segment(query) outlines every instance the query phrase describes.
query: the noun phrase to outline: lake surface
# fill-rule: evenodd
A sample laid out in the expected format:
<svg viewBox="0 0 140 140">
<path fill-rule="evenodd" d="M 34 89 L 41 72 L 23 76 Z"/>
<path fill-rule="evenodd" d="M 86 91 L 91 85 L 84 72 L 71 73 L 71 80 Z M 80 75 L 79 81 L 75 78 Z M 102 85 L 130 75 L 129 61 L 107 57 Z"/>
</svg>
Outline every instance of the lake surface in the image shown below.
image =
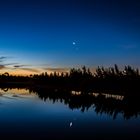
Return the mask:
<svg viewBox="0 0 140 140">
<path fill-rule="evenodd" d="M 19 89 L 13 89 L 9 90 L 0 90 L 0 136 L 6 138 L 13 139 L 73 139 L 83 139 L 87 140 L 89 139 L 93 140 L 100 139 L 135 139 L 140 140 L 140 116 L 135 117 L 135 116 L 128 119 L 124 119 L 123 112 L 118 113 L 116 118 L 114 120 L 112 114 L 106 113 L 106 111 L 98 113 L 97 108 L 95 108 L 94 104 L 87 109 L 86 108 L 83 112 L 82 108 L 72 108 L 61 99 L 55 100 L 47 98 L 48 99 L 43 100 L 39 98 L 38 94 L 30 92 L 30 94 L 28 90 L 23 89 L 17 90 Z"/>
</svg>

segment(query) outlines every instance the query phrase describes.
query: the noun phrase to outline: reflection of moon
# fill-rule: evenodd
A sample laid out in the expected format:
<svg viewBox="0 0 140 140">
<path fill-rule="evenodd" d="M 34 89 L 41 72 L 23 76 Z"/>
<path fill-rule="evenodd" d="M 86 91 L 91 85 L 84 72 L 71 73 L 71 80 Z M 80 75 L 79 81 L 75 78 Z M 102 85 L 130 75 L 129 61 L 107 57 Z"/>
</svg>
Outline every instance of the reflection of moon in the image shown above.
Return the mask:
<svg viewBox="0 0 140 140">
<path fill-rule="evenodd" d="M 71 121 L 70 123 L 70 127 L 72 127 L 73 123 Z"/>
</svg>

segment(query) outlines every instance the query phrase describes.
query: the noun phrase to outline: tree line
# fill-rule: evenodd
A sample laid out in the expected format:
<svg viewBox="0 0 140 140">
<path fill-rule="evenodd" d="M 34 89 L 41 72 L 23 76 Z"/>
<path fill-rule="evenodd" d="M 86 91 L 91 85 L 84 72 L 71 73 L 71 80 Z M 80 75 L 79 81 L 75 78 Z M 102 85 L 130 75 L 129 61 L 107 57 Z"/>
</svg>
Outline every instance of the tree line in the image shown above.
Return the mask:
<svg viewBox="0 0 140 140">
<path fill-rule="evenodd" d="M 82 93 L 88 93 L 94 90 L 99 91 L 125 91 L 124 94 L 129 92 L 130 95 L 132 95 L 132 91 L 139 91 L 140 78 L 140 74 L 138 69 L 133 68 L 130 66 L 126 66 L 122 69 L 118 69 L 120 68 L 115 64 L 114 67 L 104 68 L 106 67 L 97 67 L 94 73 L 91 72 L 89 68 L 87 68 L 84 66 L 81 68 L 73 68 L 69 70 L 71 71 L 64 73 L 65 72 L 58 73 L 56 72 L 49 74 L 46 72 L 40 74 L 36 74 L 28 76 L 19 76 L 9 75 L 6 71 L 6 73 L 0 75 L 0 87 L 40 87 L 44 88 L 49 87 L 56 88 L 60 88 L 72 90 L 83 91 Z"/>
</svg>

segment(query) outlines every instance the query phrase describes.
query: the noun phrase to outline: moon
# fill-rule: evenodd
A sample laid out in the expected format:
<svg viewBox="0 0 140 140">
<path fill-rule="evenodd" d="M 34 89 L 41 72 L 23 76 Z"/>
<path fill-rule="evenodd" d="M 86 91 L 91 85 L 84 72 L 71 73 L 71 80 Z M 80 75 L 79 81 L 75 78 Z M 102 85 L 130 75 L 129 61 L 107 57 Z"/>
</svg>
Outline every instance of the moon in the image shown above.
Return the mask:
<svg viewBox="0 0 140 140">
<path fill-rule="evenodd" d="M 76 42 L 71 43 L 74 45 L 76 45 Z"/>
<path fill-rule="evenodd" d="M 80 50 L 79 49 L 79 48 L 76 43 L 76 42 L 73 41 L 72 43 L 76 51 Z"/>
</svg>

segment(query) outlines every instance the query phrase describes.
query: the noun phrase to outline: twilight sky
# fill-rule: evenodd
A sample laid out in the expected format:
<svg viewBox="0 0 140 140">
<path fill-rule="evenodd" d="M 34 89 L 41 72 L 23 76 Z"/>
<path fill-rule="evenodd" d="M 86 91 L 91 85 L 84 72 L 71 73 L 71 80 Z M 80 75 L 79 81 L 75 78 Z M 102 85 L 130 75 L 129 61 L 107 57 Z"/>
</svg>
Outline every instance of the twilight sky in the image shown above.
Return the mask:
<svg viewBox="0 0 140 140">
<path fill-rule="evenodd" d="M 140 4 L 139 0 L 2 0 L 0 3 L 0 72 L 8 71 L 9 73 L 18 74 L 36 73 L 44 71 L 64 71 L 71 67 L 81 67 L 83 64 L 89 67 L 106 66 L 111 66 L 116 63 L 120 66 L 127 65 L 131 65 L 135 67 L 140 67 Z"/>
</svg>

